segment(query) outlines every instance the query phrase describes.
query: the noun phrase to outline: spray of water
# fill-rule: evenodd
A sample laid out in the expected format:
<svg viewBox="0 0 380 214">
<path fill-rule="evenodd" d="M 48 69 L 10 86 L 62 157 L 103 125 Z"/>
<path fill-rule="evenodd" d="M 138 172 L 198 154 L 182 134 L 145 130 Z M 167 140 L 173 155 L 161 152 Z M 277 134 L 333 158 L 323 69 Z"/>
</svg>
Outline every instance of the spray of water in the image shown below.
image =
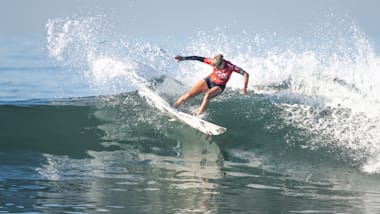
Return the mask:
<svg viewBox="0 0 380 214">
<path fill-rule="evenodd" d="M 282 118 L 284 122 L 305 131 L 312 139 L 303 146 L 307 149 L 317 149 L 323 147 L 335 148 L 346 151 L 351 160 L 360 164 L 363 171 L 370 173 L 380 172 L 380 145 L 380 109 L 380 60 L 365 34 L 353 23 L 344 19 L 334 20 L 313 28 L 308 36 L 283 41 L 275 35 L 251 35 L 243 32 L 238 36 L 232 36 L 224 29 L 216 29 L 211 33 L 199 31 L 184 47 L 182 55 L 198 55 L 211 57 L 218 53 L 224 54 L 227 59 L 243 68 L 250 73 L 249 88 L 268 96 L 283 112 Z M 208 74 L 212 69 L 203 63 L 185 61 L 179 65 L 171 58 L 175 55 L 156 46 L 142 41 L 117 39 L 107 34 L 105 23 L 109 24 L 104 17 L 86 17 L 77 19 L 52 19 L 47 24 L 48 48 L 51 56 L 67 65 L 76 67 L 100 93 L 119 93 L 146 87 L 152 79 L 167 76 L 182 82 L 187 88 Z M 242 87 L 242 78 L 237 73 L 231 79 L 227 86 L 233 89 Z M 178 90 L 174 86 L 167 91 Z M 283 140 L 291 143 L 291 138 Z"/>
</svg>

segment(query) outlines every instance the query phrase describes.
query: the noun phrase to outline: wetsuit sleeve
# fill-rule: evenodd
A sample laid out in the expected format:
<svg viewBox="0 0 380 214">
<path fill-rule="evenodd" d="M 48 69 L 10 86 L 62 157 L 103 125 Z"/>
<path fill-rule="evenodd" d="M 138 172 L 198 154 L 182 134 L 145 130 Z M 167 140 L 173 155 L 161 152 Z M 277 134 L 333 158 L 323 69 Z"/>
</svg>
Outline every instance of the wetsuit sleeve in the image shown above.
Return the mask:
<svg viewBox="0 0 380 214">
<path fill-rule="evenodd" d="M 205 57 L 195 56 L 186 56 L 181 59 L 186 60 L 197 60 L 203 62 L 205 61 Z"/>
<path fill-rule="evenodd" d="M 235 65 L 231 63 L 230 64 L 230 65 L 232 69 L 233 72 L 240 73 L 242 76 L 245 72 L 245 70 L 240 67 Z"/>
<path fill-rule="evenodd" d="M 235 67 L 235 72 L 240 73 L 241 75 L 245 75 L 244 74 L 246 71 L 243 69 L 237 66 L 235 66 L 236 68 Z"/>
</svg>

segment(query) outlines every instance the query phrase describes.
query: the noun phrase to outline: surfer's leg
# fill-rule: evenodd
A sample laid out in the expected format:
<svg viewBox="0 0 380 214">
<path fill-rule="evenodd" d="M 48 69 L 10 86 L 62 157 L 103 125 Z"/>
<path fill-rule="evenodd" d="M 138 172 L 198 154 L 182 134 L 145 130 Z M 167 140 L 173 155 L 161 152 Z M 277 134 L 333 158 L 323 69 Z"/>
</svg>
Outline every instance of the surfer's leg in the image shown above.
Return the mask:
<svg viewBox="0 0 380 214">
<path fill-rule="evenodd" d="M 201 115 L 208 107 L 209 103 L 210 100 L 215 97 L 222 93 L 223 91 L 219 86 L 215 86 L 209 90 L 205 95 L 203 99 L 202 103 L 197 114 L 197 115 Z"/>
<path fill-rule="evenodd" d="M 208 87 L 206 81 L 203 79 L 197 83 L 187 92 L 183 95 L 174 103 L 173 107 L 176 108 L 177 108 L 189 99 L 194 97 L 199 94 L 202 93 L 206 92 L 208 89 Z"/>
</svg>

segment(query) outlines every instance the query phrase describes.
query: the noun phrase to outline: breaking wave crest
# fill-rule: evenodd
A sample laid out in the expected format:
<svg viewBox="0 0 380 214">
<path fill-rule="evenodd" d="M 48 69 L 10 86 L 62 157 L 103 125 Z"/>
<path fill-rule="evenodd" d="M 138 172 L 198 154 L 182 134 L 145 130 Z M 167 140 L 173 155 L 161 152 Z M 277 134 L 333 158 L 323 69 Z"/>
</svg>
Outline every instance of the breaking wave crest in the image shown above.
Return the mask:
<svg viewBox="0 0 380 214">
<path fill-rule="evenodd" d="M 368 38 L 355 24 L 348 20 L 321 24 L 308 34 L 312 37 L 282 40 L 276 36 L 243 34 L 239 36 L 230 35 L 222 29 L 217 29 L 212 32 L 199 32 L 187 41 L 182 50 L 164 50 L 158 46 L 147 42 L 114 36 L 105 16 L 71 19 L 51 19 L 47 24 L 47 38 L 50 55 L 66 66 L 72 68 L 80 75 L 84 76 L 98 95 L 130 93 L 142 87 L 150 87 L 170 102 L 211 71 L 208 66 L 197 62 L 188 62 L 176 63 L 172 57 L 177 54 L 211 56 L 221 52 L 232 62 L 242 67 L 250 73 L 250 81 L 249 85 L 251 96 L 241 97 L 234 91 L 243 85 L 240 75 L 233 75 L 223 96 L 218 97 L 210 108 L 209 119 L 229 127 L 229 134 L 234 135 L 234 131 L 239 132 L 234 126 L 239 127 L 240 120 L 226 115 L 233 115 L 238 112 L 237 118 L 244 119 L 250 126 L 241 135 L 254 140 L 257 129 L 264 133 L 272 133 L 281 139 L 284 145 L 293 146 L 309 151 L 321 150 L 337 151 L 350 160 L 363 171 L 369 173 L 380 173 L 380 167 L 380 105 L 380 58 L 375 52 Z M 200 103 L 196 100 L 188 105 L 196 106 Z M 265 105 L 259 105 L 261 99 L 265 100 Z M 228 111 L 223 109 L 224 105 L 230 107 Z M 132 98 L 122 102 L 133 102 Z M 265 112 L 268 105 L 271 112 Z M 113 102 L 111 98 L 104 102 Z M 224 121 L 227 116 L 231 121 Z M 267 118 L 263 122 L 259 118 Z"/>
</svg>

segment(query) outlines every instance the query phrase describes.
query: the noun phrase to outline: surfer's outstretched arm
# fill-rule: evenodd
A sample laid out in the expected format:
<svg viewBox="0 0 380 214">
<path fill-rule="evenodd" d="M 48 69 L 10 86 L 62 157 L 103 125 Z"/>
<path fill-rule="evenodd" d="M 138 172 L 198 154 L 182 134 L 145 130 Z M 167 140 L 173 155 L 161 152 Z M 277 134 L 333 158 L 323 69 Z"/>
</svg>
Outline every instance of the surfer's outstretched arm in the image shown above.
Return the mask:
<svg viewBox="0 0 380 214">
<path fill-rule="evenodd" d="M 188 60 L 195 60 L 199 61 L 204 62 L 205 58 L 206 57 L 194 56 L 182 56 L 178 55 L 174 58 L 179 62 L 179 61 Z"/>
</svg>

